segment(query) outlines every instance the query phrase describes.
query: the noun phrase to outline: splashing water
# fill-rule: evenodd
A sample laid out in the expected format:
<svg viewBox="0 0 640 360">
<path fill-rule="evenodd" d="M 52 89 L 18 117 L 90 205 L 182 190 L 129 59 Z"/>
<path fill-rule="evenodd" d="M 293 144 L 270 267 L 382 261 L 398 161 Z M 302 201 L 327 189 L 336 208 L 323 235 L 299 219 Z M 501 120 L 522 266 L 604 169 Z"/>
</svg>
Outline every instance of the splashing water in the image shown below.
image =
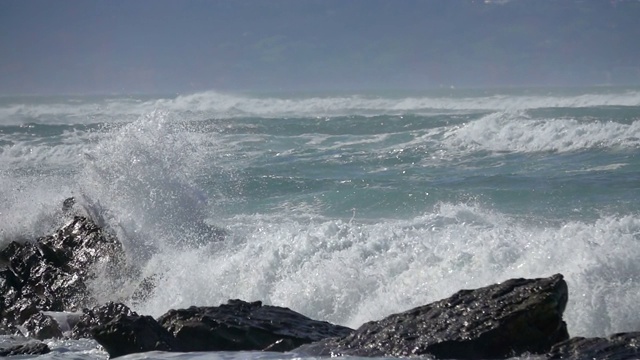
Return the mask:
<svg viewBox="0 0 640 360">
<path fill-rule="evenodd" d="M 594 93 L 561 96 L 499 95 L 492 96 L 388 97 L 347 96 L 277 98 L 241 96 L 211 92 L 177 97 L 102 101 L 102 117 L 88 117 L 92 103 L 82 103 L 77 107 L 40 103 L 0 108 L 9 121 L 0 127 L 0 217 L 3 243 L 22 235 L 24 240 L 50 232 L 59 222 L 59 207 L 65 197 L 75 195 L 79 204 L 123 241 L 132 270 L 123 271 L 119 280 L 100 275 L 91 286 L 99 301 L 127 299 L 144 279 L 153 281 L 156 289 L 132 304 L 137 312 L 158 316 L 170 308 L 219 304 L 233 297 L 289 307 L 308 316 L 353 327 L 395 312 L 444 298 L 461 289 L 478 287 L 516 277 L 537 277 L 563 273 L 571 291 L 565 316 L 571 336 L 598 336 L 640 328 L 635 302 L 639 295 L 640 201 L 638 148 L 640 139 L 637 90 L 612 94 Z M 215 228 L 224 228 L 224 237 L 216 236 Z"/>
</svg>

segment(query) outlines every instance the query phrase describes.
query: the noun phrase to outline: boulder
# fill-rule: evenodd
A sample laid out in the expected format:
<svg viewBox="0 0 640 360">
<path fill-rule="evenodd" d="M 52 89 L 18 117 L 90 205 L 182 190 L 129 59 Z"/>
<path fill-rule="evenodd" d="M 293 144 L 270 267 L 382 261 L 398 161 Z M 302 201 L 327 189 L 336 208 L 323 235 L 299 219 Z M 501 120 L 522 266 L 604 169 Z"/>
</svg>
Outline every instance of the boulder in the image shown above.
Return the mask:
<svg viewBox="0 0 640 360">
<path fill-rule="evenodd" d="M 92 336 L 108 353 L 111 358 L 117 357 L 133 353 L 153 351 L 182 351 L 182 349 L 171 334 L 150 316 L 128 315 L 121 314 L 114 319 L 105 324 L 99 325 L 91 329 Z"/>
<path fill-rule="evenodd" d="M 30 341 L 28 342 L 3 348 L 0 348 L 0 356 L 5 357 L 5 356 L 28 355 L 38 355 L 45 354 L 50 352 L 50 348 L 45 344 L 41 342 L 37 341 Z"/>
<path fill-rule="evenodd" d="M 20 297 L 21 280 L 9 269 L 5 268 L 0 270 L 0 335 L 8 335 L 15 334 L 19 332 L 14 323 L 15 321 L 15 315 L 11 314 L 10 309 Z M 0 259 L 2 256 L 0 253 Z"/>
<path fill-rule="evenodd" d="M 63 336 L 62 332 L 57 322 L 50 316 L 44 314 L 39 312 L 29 318 L 23 325 L 27 332 L 25 335 L 39 340 L 43 340 L 53 338 L 62 338 Z"/>
<path fill-rule="evenodd" d="M 83 278 L 92 278 L 91 270 L 96 263 L 108 264 L 113 268 L 118 269 L 124 259 L 124 253 L 121 243 L 110 233 L 101 228 L 91 219 L 83 216 L 75 216 L 72 220 L 52 235 L 39 239 L 37 243 L 49 262 L 66 271 L 78 274 Z"/>
<path fill-rule="evenodd" d="M 0 327 L 0 332 L 11 332 L 15 326 L 21 325 L 32 316 L 42 311 L 76 311 L 85 306 L 91 306 L 95 304 L 86 287 L 86 281 L 94 277 L 93 268 L 100 262 L 102 269 L 119 266 L 124 256 L 121 244 L 111 235 L 97 226 L 91 219 L 76 215 L 72 220 L 51 235 L 27 243 L 12 242 L 0 251 Z"/>
<path fill-rule="evenodd" d="M 548 278 L 534 279 L 514 279 L 474 290 L 461 290 L 449 298 L 387 317 L 379 321 L 368 322 L 347 337 L 330 339 L 304 346 L 294 351 L 302 354 L 320 356 L 340 355 L 401 357 L 419 355 L 450 359 L 506 358 L 526 353 L 543 354 L 549 351 L 554 344 L 568 339 L 568 333 L 562 315 L 568 299 L 566 282 L 560 274 Z"/>
<path fill-rule="evenodd" d="M 229 300 L 227 304 L 216 307 L 191 307 L 187 309 L 171 310 L 159 318 L 158 322 L 176 337 L 183 351 L 228 351 L 257 350 L 288 351 L 301 345 L 331 337 L 343 337 L 349 334 L 354 330 L 345 327 L 311 319 L 287 308 L 264 305 L 260 302 L 247 302 L 239 300 Z"/>
<path fill-rule="evenodd" d="M 81 296 L 84 292 L 84 288 L 78 284 L 71 274 L 67 274 L 47 263 L 36 245 L 31 243 L 20 244 L 13 242 L 0 252 L 0 257 L 5 259 L 8 265 L 0 274 L 0 282 L 6 290 L 0 293 L 0 301 L 3 305 L 1 310 L 3 321 L 7 324 L 20 325 L 42 310 L 62 311 L 64 307 L 61 294 L 57 294 L 53 287 L 65 293 L 77 290 L 77 296 Z"/>
<path fill-rule="evenodd" d="M 593 338 L 575 337 L 555 345 L 547 355 L 547 359 L 570 359 L 574 360 L 589 359 L 607 359 L 611 360 L 640 359 L 640 332 L 631 332 L 614 334 L 607 338 Z"/>
<path fill-rule="evenodd" d="M 345 336 L 353 331 L 348 328 L 310 319 L 287 308 L 271 306 L 264 306 L 259 302 L 250 303 L 239 300 L 232 300 L 218 307 L 191 307 L 187 309 L 171 310 L 156 321 L 148 316 L 140 316 L 122 304 L 110 303 L 86 311 L 72 331 L 72 337 L 77 338 L 90 336 L 103 346 L 112 358 L 132 353 L 152 351 L 232 351 L 249 350 L 288 351 L 302 345 L 330 337 Z"/>
<path fill-rule="evenodd" d="M 20 330 L 12 324 L 3 322 L 1 323 L 0 324 L 0 335 L 17 335 L 21 334 Z"/>
<path fill-rule="evenodd" d="M 79 321 L 75 324 L 71 332 L 71 337 L 75 339 L 84 338 L 91 338 L 93 329 L 100 325 L 106 324 L 120 316 L 139 316 L 125 305 L 120 303 L 109 302 L 103 305 L 97 306 L 90 309 L 84 309 L 83 313 L 80 317 Z"/>
</svg>

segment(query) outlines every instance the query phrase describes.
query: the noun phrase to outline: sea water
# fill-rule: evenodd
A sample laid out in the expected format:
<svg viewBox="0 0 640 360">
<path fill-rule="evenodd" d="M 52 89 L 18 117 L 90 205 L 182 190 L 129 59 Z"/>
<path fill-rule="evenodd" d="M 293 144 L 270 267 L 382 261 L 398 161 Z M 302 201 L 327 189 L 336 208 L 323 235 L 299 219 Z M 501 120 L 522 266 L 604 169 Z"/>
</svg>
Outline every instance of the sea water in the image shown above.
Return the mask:
<svg viewBox="0 0 640 360">
<path fill-rule="evenodd" d="M 562 272 L 570 288 L 565 317 L 571 336 L 597 336 L 640 329 L 638 302 L 640 287 L 640 88 L 566 89 L 443 90 L 419 93 L 317 94 L 237 94 L 214 92 L 166 96 L 0 97 L 0 245 L 15 239 L 28 240 L 49 233 L 63 222 L 59 210 L 65 197 L 76 196 L 78 204 L 119 237 L 134 268 L 116 276 L 100 274 L 89 286 L 99 302 L 127 299 L 143 278 L 154 279 L 156 286 L 146 299 L 127 304 L 139 313 L 158 316 L 172 308 L 218 305 L 234 298 L 288 307 L 309 317 L 355 328 L 365 322 L 444 298 L 461 289 L 470 289 L 518 277 L 543 277 Z M 70 359 L 104 359 L 108 356 L 92 341 L 50 340 L 53 352 L 41 358 Z M 297 354 L 249 353 L 135 354 L 128 358 L 228 359 L 291 359 Z M 201 224 L 225 229 L 225 240 L 212 241 Z M 2 336 L 0 344 L 16 341 Z"/>
</svg>

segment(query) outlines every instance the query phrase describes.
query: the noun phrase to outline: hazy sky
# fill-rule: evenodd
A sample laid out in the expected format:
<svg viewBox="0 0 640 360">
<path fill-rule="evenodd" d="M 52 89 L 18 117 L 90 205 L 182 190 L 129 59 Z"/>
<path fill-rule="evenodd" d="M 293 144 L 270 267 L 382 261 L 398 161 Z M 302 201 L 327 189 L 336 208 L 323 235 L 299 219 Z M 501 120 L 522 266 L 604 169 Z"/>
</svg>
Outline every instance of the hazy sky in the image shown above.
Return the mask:
<svg viewBox="0 0 640 360">
<path fill-rule="evenodd" d="M 133 0 L 1 0 L 0 5 L 0 94 L 69 93 L 194 92 L 204 90 L 310 90 L 420 89 L 444 86 L 568 85 L 640 84 L 640 2 L 636 0 L 519 0 L 503 1 L 443 0 L 217 0 Z"/>
</svg>

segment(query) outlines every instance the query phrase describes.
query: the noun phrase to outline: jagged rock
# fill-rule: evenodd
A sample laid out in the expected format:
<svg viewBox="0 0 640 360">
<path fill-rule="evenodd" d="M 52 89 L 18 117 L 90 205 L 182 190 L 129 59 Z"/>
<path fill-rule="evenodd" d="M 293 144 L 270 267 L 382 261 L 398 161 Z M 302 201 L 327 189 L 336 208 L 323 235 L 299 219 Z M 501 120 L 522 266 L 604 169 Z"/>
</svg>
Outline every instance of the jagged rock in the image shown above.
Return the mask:
<svg viewBox="0 0 640 360">
<path fill-rule="evenodd" d="M 547 359 L 569 359 L 573 360 L 594 359 L 620 360 L 627 359 L 640 359 L 640 332 L 614 334 L 607 338 L 593 338 L 575 337 L 555 345 L 547 355 Z"/>
<path fill-rule="evenodd" d="M 110 262 L 117 266 L 123 258 L 123 251 L 121 243 L 114 237 L 94 223 L 91 219 L 80 216 L 75 216 L 73 220 L 66 225 L 62 227 L 52 236 L 48 236 L 38 241 L 40 247 L 48 247 L 59 255 L 62 262 L 62 268 L 67 268 L 83 275 L 90 275 L 89 271 L 92 265 L 98 262 Z M 56 260 L 50 258 L 51 263 Z"/>
<path fill-rule="evenodd" d="M 0 356 L 32 355 L 38 355 L 45 354 L 50 352 L 50 348 L 45 344 L 41 342 L 37 341 L 28 342 L 0 349 Z"/>
<path fill-rule="evenodd" d="M 366 323 L 353 333 L 341 339 L 330 339 L 301 347 L 295 351 L 302 354 L 326 356 L 337 354 L 363 356 L 390 356 L 399 357 L 417 355 L 430 355 L 437 358 L 454 359 L 505 358 L 520 355 L 524 353 L 542 354 L 548 352 L 552 345 L 569 338 L 562 315 L 567 302 L 567 285 L 560 274 L 548 278 L 536 279 L 516 279 L 474 290 L 463 290 L 446 299 L 401 313 L 392 315 L 382 320 Z"/>
<path fill-rule="evenodd" d="M 8 269 L 2 269 L 0 272 L 0 335 L 15 334 L 17 329 L 13 323 L 15 317 L 7 316 L 5 315 L 10 307 L 16 302 L 19 297 L 19 290 L 21 283 L 14 273 Z"/>
<path fill-rule="evenodd" d="M 96 327 L 100 325 L 106 324 L 111 321 L 120 316 L 139 316 L 125 305 L 120 303 L 108 302 L 108 303 L 100 306 L 96 306 L 91 309 L 85 309 L 83 314 L 73 328 L 71 332 L 71 337 L 75 339 L 92 337 L 92 330 Z"/>
<path fill-rule="evenodd" d="M 250 303 L 238 300 L 230 300 L 228 304 L 217 307 L 194 307 L 178 310 L 171 310 L 156 321 L 148 316 L 139 316 L 124 305 L 113 303 L 87 310 L 72 332 L 72 338 L 85 337 L 89 334 L 104 347 L 112 358 L 132 353 L 157 350 L 164 351 L 213 351 L 254 350 L 287 351 L 304 344 L 334 336 L 345 336 L 354 330 L 339 326 L 313 320 L 286 308 L 270 306 L 264 306 L 259 302 Z"/>
<path fill-rule="evenodd" d="M 20 330 L 12 324 L 10 323 L 4 323 L 4 321 L 0 321 L 0 335 L 16 335 L 21 334 Z"/>
<path fill-rule="evenodd" d="M 0 251 L 0 326 L 0 331 L 8 332 L 10 328 L 23 323 L 32 316 L 42 311 L 73 311 L 96 304 L 86 287 L 86 281 L 94 277 L 93 269 L 96 264 L 107 264 L 117 268 L 123 258 L 123 249 L 119 242 L 86 217 L 76 216 L 52 235 L 40 238 L 33 242 L 20 243 L 12 242 Z"/>
<path fill-rule="evenodd" d="M 27 331 L 27 336 L 40 340 L 43 340 L 53 338 L 61 338 L 63 335 L 61 330 L 57 322 L 50 316 L 45 315 L 39 312 L 29 318 L 23 325 Z"/>
<path fill-rule="evenodd" d="M 0 294 L 0 309 L 3 321 L 7 324 L 19 325 L 41 310 L 61 310 L 63 306 L 62 300 L 52 292 L 52 287 L 63 275 L 58 270 L 47 263 L 36 246 L 30 243 L 22 244 L 12 242 L 0 252 L 0 256 L 4 261 L 7 267 L 0 272 L 0 283 L 3 290 Z M 71 281 L 65 284 L 57 284 L 57 288 L 67 286 L 64 291 L 82 290 L 74 289 Z"/>
<path fill-rule="evenodd" d="M 96 326 L 91 331 L 93 338 L 108 352 L 110 357 L 113 358 L 133 353 L 152 351 L 156 350 L 161 351 L 181 351 L 182 349 L 178 344 L 173 336 L 155 320 L 151 316 L 128 315 L 119 315 L 110 322 Z"/>
<path fill-rule="evenodd" d="M 74 206 L 76 202 L 75 197 L 69 197 L 63 201 L 62 210 L 63 212 L 67 213 L 71 211 L 72 211 L 73 207 Z"/>
<path fill-rule="evenodd" d="M 354 331 L 348 328 L 310 319 L 287 308 L 272 306 L 263 306 L 260 301 L 250 303 L 239 300 L 230 300 L 229 302 L 218 307 L 191 307 L 187 309 L 171 310 L 159 318 L 158 322 L 175 336 L 184 351 L 221 351 L 262 350 L 268 348 L 274 351 L 287 351 L 304 344 L 331 337 L 343 337 Z"/>
<path fill-rule="evenodd" d="M 49 311 L 47 312 L 43 312 L 43 314 L 51 317 L 58 325 L 61 331 L 65 337 L 71 337 L 71 332 L 75 325 L 79 322 L 82 315 L 85 315 L 81 312 L 61 312 Z"/>
</svg>

